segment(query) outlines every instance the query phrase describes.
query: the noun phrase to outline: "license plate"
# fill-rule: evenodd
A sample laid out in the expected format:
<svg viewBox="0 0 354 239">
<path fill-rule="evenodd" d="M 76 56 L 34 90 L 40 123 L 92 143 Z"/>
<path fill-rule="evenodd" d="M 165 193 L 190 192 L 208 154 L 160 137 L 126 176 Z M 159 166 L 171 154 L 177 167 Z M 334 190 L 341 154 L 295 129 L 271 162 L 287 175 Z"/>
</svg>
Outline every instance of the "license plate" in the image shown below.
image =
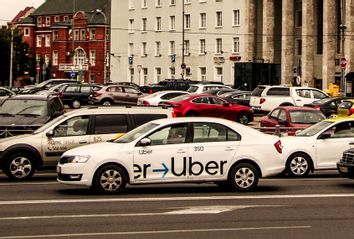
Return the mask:
<svg viewBox="0 0 354 239">
<path fill-rule="evenodd" d="M 344 173 L 348 173 L 348 168 L 343 166 L 339 166 L 339 171 Z"/>
<path fill-rule="evenodd" d="M 61 168 L 62 167 L 58 166 L 56 168 L 57 173 L 61 173 Z"/>
</svg>

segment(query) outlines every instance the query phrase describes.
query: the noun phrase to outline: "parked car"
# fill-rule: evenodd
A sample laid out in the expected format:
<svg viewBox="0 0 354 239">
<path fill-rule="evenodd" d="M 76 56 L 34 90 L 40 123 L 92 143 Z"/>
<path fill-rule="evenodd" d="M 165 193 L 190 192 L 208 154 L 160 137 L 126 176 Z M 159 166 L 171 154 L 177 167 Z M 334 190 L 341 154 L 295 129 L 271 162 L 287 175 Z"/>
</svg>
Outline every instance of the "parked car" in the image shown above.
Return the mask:
<svg viewBox="0 0 354 239">
<path fill-rule="evenodd" d="M 32 132 L 46 123 L 51 120 L 63 114 L 64 112 L 64 106 L 59 97 L 55 96 L 31 95 L 16 95 L 8 98 L 4 101 L 0 108 L 0 138 L 10 136 L 28 133 Z"/>
<path fill-rule="evenodd" d="M 224 84 L 192 84 L 194 85 L 190 85 L 190 86 L 187 91 L 187 92 L 192 93 L 200 94 L 213 89 L 232 89 L 231 87 L 223 85 Z"/>
<path fill-rule="evenodd" d="M 260 121 L 260 127 L 273 127 L 270 129 L 263 129 L 264 132 L 269 133 L 274 133 L 275 129 L 274 127 L 278 125 L 282 127 L 280 129 L 283 133 L 284 131 L 289 135 L 295 135 L 295 131 L 302 130 L 308 127 L 325 119 L 326 118 L 322 113 L 322 112 L 312 108 L 307 107 L 287 106 L 279 106 L 272 111 L 267 115 L 262 117 Z"/>
<path fill-rule="evenodd" d="M 326 169 L 336 169 L 338 159 L 340 159 L 344 151 L 349 148 L 349 143 L 354 141 L 354 118 L 349 117 L 326 119 L 303 130 L 295 136 L 282 137 L 283 150 L 283 154 L 286 160 L 286 173 L 291 176 L 296 177 L 302 177 L 306 176 L 311 172 L 315 170 Z"/>
<path fill-rule="evenodd" d="M 6 99 L 10 96 L 12 96 L 16 94 L 12 91 L 6 88 L 2 87 L 0 87 L 0 105 L 2 104 L 5 99 Z"/>
<path fill-rule="evenodd" d="M 35 170 L 44 168 L 49 169 L 52 167 L 54 169 L 60 157 L 65 151 L 79 146 L 93 143 L 102 142 L 112 139 L 117 135 L 121 135 L 149 121 L 163 118 L 172 117 L 172 113 L 170 109 L 155 108 L 147 107 L 105 107 L 101 108 L 97 107 L 95 108 L 86 108 L 68 112 L 49 122 L 37 130 L 32 134 L 23 135 L 0 140 L 0 165 L 6 175 L 12 179 L 17 180 L 23 180 L 28 179 L 34 174 Z"/>
<path fill-rule="evenodd" d="M 305 87 L 293 87 L 277 85 L 275 86 L 271 86 L 259 85 L 252 91 L 250 99 L 250 106 L 255 110 L 259 110 L 268 112 L 279 106 L 304 106 L 304 104 L 312 103 L 313 101 L 329 97 L 327 94 L 320 90 L 315 88 Z"/>
<path fill-rule="evenodd" d="M 139 98 L 137 102 L 138 105 L 153 105 L 157 106 L 158 105 L 162 102 L 167 101 L 173 98 L 178 96 L 185 95 L 189 94 L 189 93 L 185 91 L 168 90 L 164 90 L 162 91 L 158 91 L 152 94 Z"/>
<path fill-rule="evenodd" d="M 72 82 L 70 83 L 64 83 L 58 84 L 53 86 L 48 89 L 44 90 L 40 90 L 40 91 L 34 93 L 34 94 L 41 95 L 58 95 L 60 90 L 64 87 L 69 84 L 77 84 L 77 82 Z"/>
<path fill-rule="evenodd" d="M 102 86 L 95 84 L 67 84 L 59 89 L 58 94 L 62 101 L 65 105 L 69 105 L 72 108 L 77 109 L 81 107 L 81 105 L 87 105 L 89 100 L 89 96 L 91 95 L 93 91 L 97 91 L 101 89 L 103 87 Z"/>
<path fill-rule="evenodd" d="M 333 114 L 337 114 L 337 109 L 340 104 L 348 99 L 351 99 L 348 97 L 333 97 L 331 98 L 326 98 L 312 102 L 313 103 L 306 104 L 303 106 L 311 107 L 320 110 L 326 117 L 330 117 Z"/>
<path fill-rule="evenodd" d="M 353 148 L 349 148 L 343 152 L 343 154 L 339 161 L 337 163 L 337 168 L 342 177 L 345 177 L 350 179 L 354 179 L 354 150 Z"/>
<path fill-rule="evenodd" d="M 27 87 L 23 89 L 18 93 L 21 94 L 33 94 L 37 92 L 42 90 L 46 90 L 50 88 L 55 85 L 63 83 L 77 83 L 77 80 L 69 79 L 52 79 L 41 82 L 40 84 L 32 86 L 33 87 Z"/>
<path fill-rule="evenodd" d="M 251 108 L 245 106 L 239 105 L 233 105 L 227 101 L 219 97 L 211 95 L 203 94 L 194 94 L 190 95 L 185 95 L 173 98 L 169 101 L 164 102 L 164 105 L 172 106 L 174 114 L 178 117 L 189 116 L 205 116 L 212 117 L 223 118 L 238 122 L 243 124 L 247 124 L 253 121 L 253 112 Z"/>
<path fill-rule="evenodd" d="M 237 92 L 238 90 L 231 88 L 227 88 L 223 87 L 225 88 L 219 88 L 207 90 L 208 91 L 202 92 L 205 94 L 209 94 L 218 96 L 222 96 L 221 95 L 226 93 Z"/>
<path fill-rule="evenodd" d="M 281 142 L 278 137 L 261 133 L 251 128 L 227 120 L 201 117 L 195 118 L 164 119 L 156 120 L 143 125 L 129 132 L 114 142 L 109 142 L 80 147 L 65 152 L 57 165 L 58 181 L 67 184 L 87 186 L 100 193 L 111 194 L 122 192 L 127 184 L 131 185 L 152 183 L 213 182 L 230 185 L 234 190 L 243 191 L 254 190 L 257 186 L 260 177 L 268 177 L 280 173 L 284 168 L 284 163 L 281 157 Z"/>
<path fill-rule="evenodd" d="M 124 85 L 107 85 L 96 91 L 93 91 L 91 95 L 89 97 L 89 103 L 94 104 L 108 105 L 117 104 L 124 104 L 137 105 L 137 102 L 138 98 L 145 96 L 142 92 L 132 87 Z"/>
<path fill-rule="evenodd" d="M 235 90 L 237 91 L 231 91 L 220 95 L 218 96 L 224 99 L 233 104 L 238 104 L 250 107 L 249 106 L 251 92 L 249 91 L 241 91 Z"/>
<path fill-rule="evenodd" d="M 156 84 L 150 84 L 142 86 L 138 89 L 144 93 L 151 94 L 158 91 L 167 90 L 174 90 L 187 91 L 187 90 L 191 84 L 194 84 L 199 82 L 185 79 L 167 79 L 162 81 L 161 81 Z"/>
<path fill-rule="evenodd" d="M 111 84 L 121 85 L 125 85 L 130 86 L 138 90 L 139 90 L 140 86 L 132 82 L 115 82 Z"/>
<path fill-rule="evenodd" d="M 337 115 L 340 116 L 352 116 L 354 112 L 354 99 L 346 99 L 341 103 L 340 103 L 337 109 Z"/>
</svg>

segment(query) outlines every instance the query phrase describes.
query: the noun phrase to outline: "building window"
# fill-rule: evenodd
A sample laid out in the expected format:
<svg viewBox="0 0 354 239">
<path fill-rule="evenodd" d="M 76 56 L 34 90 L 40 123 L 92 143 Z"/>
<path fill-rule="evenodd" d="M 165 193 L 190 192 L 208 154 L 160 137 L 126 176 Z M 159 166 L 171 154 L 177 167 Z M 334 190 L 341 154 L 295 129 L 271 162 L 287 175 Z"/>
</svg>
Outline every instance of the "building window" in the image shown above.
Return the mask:
<svg viewBox="0 0 354 239">
<path fill-rule="evenodd" d="M 184 55 L 190 55 L 190 44 L 189 40 L 185 40 L 184 43 Z"/>
<path fill-rule="evenodd" d="M 37 34 L 37 38 L 36 45 L 37 47 L 41 47 L 42 45 L 42 36 L 40 33 L 38 36 Z"/>
<path fill-rule="evenodd" d="M 45 37 L 45 47 L 50 47 L 50 34 L 46 34 Z"/>
<path fill-rule="evenodd" d="M 169 30 L 174 31 L 175 29 L 175 16 L 170 16 L 170 19 Z"/>
<path fill-rule="evenodd" d="M 161 56 L 161 52 L 160 54 L 161 48 L 161 42 L 160 41 L 156 41 L 155 44 L 155 56 Z"/>
<path fill-rule="evenodd" d="M 134 2 L 134 0 L 129 0 L 129 4 L 128 8 L 131 10 L 135 9 Z"/>
<path fill-rule="evenodd" d="M 191 19 L 190 14 L 185 14 L 185 29 L 190 29 L 191 27 Z"/>
<path fill-rule="evenodd" d="M 64 16 L 63 21 L 65 22 L 69 22 L 69 17 L 68 16 Z"/>
<path fill-rule="evenodd" d="M 297 39 L 296 42 L 296 46 L 297 54 L 298 56 L 302 55 L 302 40 L 301 39 Z"/>
<path fill-rule="evenodd" d="M 206 13 L 200 13 L 200 28 L 206 28 L 207 24 L 206 19 Z"/>
<path fill-rule="evenodd" d="M 170 67 L 169 70 L 169 78 L 171 79 L 175 79 L 175 67 Z"/>
<path fill-rule="evenodd" d="M 235 53 L 239 53 L 240 50 L 240 46 L 239 37 L 234 37 L 233 40 L 233 52 Z"/>
<path fill-rule="evenodd" d="M 147 8 L 147 0 L 142 0 L 142 4 L 141 7 L 143 8 Z"/>
<path fill-rule="evenodd" d="M 161 80 L 161 68 L 160 67 L 156 67 L 155 70 L 155 82 L 160 82 Z"/>
<path fill-rule="evenodd" d="M 54 22 L 60 22 L 60 17 L 59 16 L 55 16 L 54 18 Z"/>
<path fill-rule="evenodd" d="M 42 18 L 41 17 L 37 17 L 37 27 L 41 27 L 42 22 Z"/>
<path fill-rule="evenodd" d="M 147 30 L 147 18 L 142 18 L 142 32 L 146 32 Z"/>
<path fill-rule="evenodd" d="M 208 1 L 206 0 L 199 0 L 200 3 L 204 3 Z"/>
<path fill-rule="evenodd" d="M 191 4 L 191 0 L 184 0 L 184 4 Z"/>
<path fill-rule="evenodd" d="M 170 41 L 169 44 L 169 51 L 170 55 L 176 54 L 175 53 L 175 41 Z"/>
<path fill-rule="evenodd" d="M 176 0 L 170 0 L 170 4 L 171 6 L 175 6 L 176 4 Z"/>
<path fill-rule="evenodd" d="M 156 31 L 161 31 L 161 17 L 156 17 Z"/>
<path fill-rule="evenodd" d="M 129 19 L 128 33 L 134 33 L 134 19 Z"/>
<path fill-rule="evenodd" d="M 199 53 L 202 54 L 206 54 L 206 40 L 204 39 L 200 39 L 200 48 L 198 49 L 200 49 Z"/>
<path fill-rule="evenodd" d="M 145 86 L 148 82 L 148 68 L 144 68 L 142 69 L 143 71 L 143 78 L 144 84 Z"/>
<path fill-rule="evenodd" d="M 80 49 L 76 49 L 74 55 L 74 64 L 77 65 L 84 65 L 86 62 L 86 54 L 83 49 L 79 48 Z"/>
<path fill-rule="evenodd" d="M 233 10 L 233 26 L 240 26 L 240 10 Z"/>
<path fill-rule="evenodd" d="M 96 40 L 96 30 L 94 29 L 90 29 L 90 40 Z"/>
<path fill-rule="evenodd" d="M 147 43 L 146 42 L 142 42 L 142 46 L 141 55 L 145 57 L 146 55 L 147 57 Z"/>
<path fill-rule="evenodd" d="M 206 73 L 206 67 L 199 67 L 199 75 L 201 76 L 199 76 L 202 81 L 206 81 L 207 78 Z"/>
<path fill-rule="evenodd" d="M 218 81 L 223 82 L 223 68 L 221 67 L 216 67 L 215 70 L 216 76 L 215 74 L 216 78 L 214 78 Z"/>
<path fill-rule="evenodd" d="M 96 51 L 94 50 L 90 50 L 90 64 L 93 66 L 95 66 L 96 60 Z"/>
<path fill-rule="evenodd" d="M 129 70 L 130 78 L 130 82 L 134 82 L 134 68 L 130 68 Z"/>
<path fill-rule="evenodd" d="M 53 60 L 53 65 L 56 66 L 58 65 L 58 51 L 54 50 L 56 51 L 53 51 L 53 59 L 52 62 Z"/>
<path fill-rule="evenodd" d="M 44 58 L 44 62 L 47 67 L 49 66 L 50 59 L 50 55 L 46 54 Z"/>
<path fill-rule="evenodd" d="M 79 30 L 74 30 L 74 40 L 77 41 L 79 40 Z"/>
<path fill-rule="evenodd" d="M 24 36 L 30 36 L 30 29 L 28 28 L 24 28 Z"/>
<path fill-rule="evenodd" d="M 53 33 L 53 41 L 55 41 L 59 40 L 59 35 L 57 30 L 54 30 Z"/>
<path fill-rule="evenodd" d="M 85 41 L 86 39 L 86 30 L 85 29 L 81 29 L 80 40 Z"/>
<path fill-rule="evenodd" d="M 223 25 L 223 18 L 222 13 L 223 12 L 220 11 L 216 12 L 216 27 L 222 27 Z"/>
<path fill-rule="evenodd" d="M 297 10 L 295 14 L 295 21 L 296 27 L 301 27 L 302 25 L 302 10 Z"/>
<path fill-rule="evenodd" d="M 46 17 L 46 26 L 50 26 L 50 17 Z"/>
<path fill-rule="evenodd" d="M 161 7 L 162 5 L 162 0 L 156 0 L 156 7 Z"/>
<path fill-rule="evenodd" d="M 134 44 L 133 43 L 129 43 L 128 48 L 128 54 L 129 56 L 133 56 L 134 54 L 133 55 L 134 49 Z"/>
<path fill-rule="evenodd" d="M 222 40 L 221 38 L 217 38 L 216 41 L 216 53 L 218 54 L 222 54 L 223 52 L 222 48 L 223 50 L 223 45 Z"/>
</svg>

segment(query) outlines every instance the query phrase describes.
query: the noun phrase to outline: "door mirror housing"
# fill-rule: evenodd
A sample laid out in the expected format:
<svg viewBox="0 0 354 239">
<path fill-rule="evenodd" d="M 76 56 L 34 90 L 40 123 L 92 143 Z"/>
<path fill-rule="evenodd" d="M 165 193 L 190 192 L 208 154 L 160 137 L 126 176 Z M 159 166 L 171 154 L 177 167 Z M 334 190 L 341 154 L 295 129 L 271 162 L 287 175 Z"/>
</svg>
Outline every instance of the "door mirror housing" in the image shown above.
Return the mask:
<svg viewBox="0 0 354 239">
<path fill-rule="evenodd" d="M 289 125 L 289 122 L 286 120 L 279 120 L 278 123 L 282 125 L 287 126 Z"/>
<path fill-rule="evenodd" d="M 329 132 L 325 132 L 323 133 L 320 135 L 319 135 L 318 139 L 327 139 L 331 137 L 331 134 Z"/>
<path fill-rule="evenodd" d="M 54 136 L 54 132 L 51 128 L 51 130 L 47 131 L 46 134 L 47 137 L 53 137 Z"/>
<path fill-rule="evenodd" d="M 141 141 L 140 139 L 139 146 L 147 146 L 151 145 L 151 139 L 147 138 L 143 138 Z"/>
</svg>

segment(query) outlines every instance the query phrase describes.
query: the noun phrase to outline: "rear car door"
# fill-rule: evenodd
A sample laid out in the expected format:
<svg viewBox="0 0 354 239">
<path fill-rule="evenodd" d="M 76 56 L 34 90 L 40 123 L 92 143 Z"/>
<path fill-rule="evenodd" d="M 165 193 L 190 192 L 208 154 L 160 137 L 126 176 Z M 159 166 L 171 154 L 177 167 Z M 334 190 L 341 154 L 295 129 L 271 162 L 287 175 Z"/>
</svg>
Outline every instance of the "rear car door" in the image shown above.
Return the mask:
<svg viewBox="0 0 354 239">
<path fill-rule="evenodd" d="M 138 98 L 142 95 L 139 91 L 131 87 L 124 87 L 123 90 L 125 94 L 124 99 L 125 102 L 129 104 L 133 104 L 136 105 L 137 103 Z"/>
<path fill-rule="evenodd" d="M 197 180 L 215 178 L 221 178 L 227 171 L 227 167 L 232 161 L 239 147 L 241 138 L 239 134 L 231 129 L 221 124 L 214 123 L 194 122 L 192 131 L 193 139 L 188 148 L 188 178 L 192 180 Z"/>
</svg>

